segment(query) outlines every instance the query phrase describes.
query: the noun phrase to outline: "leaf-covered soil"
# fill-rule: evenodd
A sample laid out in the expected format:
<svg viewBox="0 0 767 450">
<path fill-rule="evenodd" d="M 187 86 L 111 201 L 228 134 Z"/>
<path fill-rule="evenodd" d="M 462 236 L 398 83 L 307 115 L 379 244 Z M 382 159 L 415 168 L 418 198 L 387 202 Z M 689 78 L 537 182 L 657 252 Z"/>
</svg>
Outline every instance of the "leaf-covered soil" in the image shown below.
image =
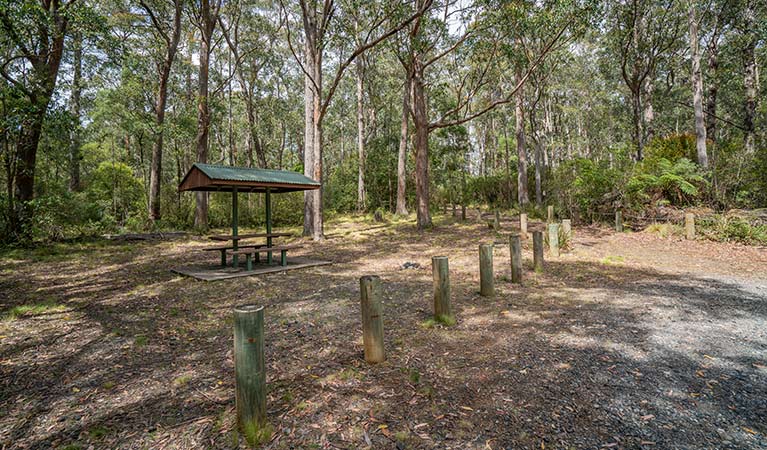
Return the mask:
<svg viewBox="0 0 767 450">
<path fill-rule="evenodd" d="M 452 449 L 549 448 L 767 448 L 767 249 L 726 244 L 661 238 L 647 233 L 615 233 L 605 228 L 577 228 L 571 251 L 556 259 L 548 258 L 544 274 L 531 271 L 531 241 L 524 241 L 524 284 L 511 285 L 507 238 L 481 222 L 439 217 L 433 230 L 417 233 L 411 221 L 380 224 L 354 217 L 328 225 L 326 241 L 309 244 L 296 253 L 334 261 L 333 266 L 215 282 L 195 281 L 172 274 L 169 269 L 206 257 L 214 264 L 218 256 L 198 251 L 210 243 L 199 237 L 162 241 L 71 244 L 0 254 L 0 427 L 0 448 L 246 448 L 234 425 L 234 387 L 232 349 L 232 306 L 245 303 L 266 304 L 266 349 L 268 372 L 268 417 L 275 433 L 264 448 L 448 448 Z M 373 273 L 383 277 L 387 362 L 368 366 L 362 356 L 358 278 Z M 430 326 L 432 288 L 431 255 L 449 255 L 453 303 L 458 323 L 452 327 Z M 479 297 L 478 244 L 495 241 L 496 298 Z"/>
</svg>

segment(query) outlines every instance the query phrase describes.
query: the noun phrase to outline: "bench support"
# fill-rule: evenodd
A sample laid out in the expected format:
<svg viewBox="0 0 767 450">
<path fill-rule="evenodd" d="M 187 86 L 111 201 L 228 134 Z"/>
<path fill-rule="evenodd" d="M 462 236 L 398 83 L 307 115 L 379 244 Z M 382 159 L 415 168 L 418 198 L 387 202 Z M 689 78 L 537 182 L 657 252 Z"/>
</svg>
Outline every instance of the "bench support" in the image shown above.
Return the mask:
<svg viewBox="0 0 767 450">
<path fill-rule="evenodd" d="M 281 250 L 281 254 L 280 261 L 281 266 L 287 266 L 287 262 L 286 258 L 287 250 Z"/>
<path fill-rule="evenodd" d="M 248 271 L 252 271 L 253 269 L 252 259 L 252 255 L 251 253 L 247 253 L 246 256 L 246 267 Z"/>
<path fill-rule="evenodd" d="M 221 255 L 221 264 L 224 268 L 227 264 L 226 263 L 226 249 L 222 249 L 221 251 L 220 249 Z"/>
</svg>

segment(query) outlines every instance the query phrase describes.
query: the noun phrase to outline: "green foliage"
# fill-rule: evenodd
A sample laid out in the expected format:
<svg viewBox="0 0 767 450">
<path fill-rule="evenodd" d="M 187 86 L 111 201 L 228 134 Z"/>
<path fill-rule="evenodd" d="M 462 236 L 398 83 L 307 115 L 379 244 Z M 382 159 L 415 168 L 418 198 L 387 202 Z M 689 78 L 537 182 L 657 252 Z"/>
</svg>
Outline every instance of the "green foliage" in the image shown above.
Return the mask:
<svg viewBox="0 0 767 450">
<path fill-rule="evenodd" d="M 562 209 L 569 212 L 577 212 L 581 215 L 593 219 L 598 218 L 597 214 L 612 211 L 612 202 L 616 196 L 622 176 L 619 170 L 610 166 L 608 161 L 596 161 L 584 158 L 577 158 L 563 163 L 557 167 L 552 175 L 552 188 L 560 202 Z"/>
<path fill-rule="evenodd" d="M 683 158 L 693 161 L 696 160 L 697 155 L 696 150 L 696 138 L 694 134 L 687 133 L 683 134 L 673 134 L 655 138 L 644 148 L 645 159 L 650 160 L 656 160 L 665 159 L 674 163 Z"/>
<path fill-rule="evenodd" d="M 738 242 L 751 245 L 767 245 L 767 225 L 757 223 L 753 223 L 744 218 L 734 216 L 718 215 L 713 217 L 698 219 L 696 225 L 699 231 L 708 238 L 716 241 L 727 242 Z"/>
<path fill-rule="evenodd" d="M 106 161 L 101 163 L 91 175 L 86 193 L 88 200 L 98 208 L 101 222 L 114 223 L 119 226 L 124 226 L 130 215 L 135 211 L 141 210 L 144 204 L 144 192 L 142 182 L 134 176 L 133 171 L 130 167 L 123 163 Z"/>
<path fill-rule="evenodd" d="M 665 158 L 653 159 L 648 158 L 638 165 L 635 173 L 629 180 L 626 187 L 626 196 L 629 204 L 635 207 L 648 204 L 653 205 L 663 201 L 678 206 L 687 206 L 693 204 L 699 197 L 700 188 L 706 186 L 706 182 L 697 165 L 685 157 L 673 162 Z"/>
</svg>

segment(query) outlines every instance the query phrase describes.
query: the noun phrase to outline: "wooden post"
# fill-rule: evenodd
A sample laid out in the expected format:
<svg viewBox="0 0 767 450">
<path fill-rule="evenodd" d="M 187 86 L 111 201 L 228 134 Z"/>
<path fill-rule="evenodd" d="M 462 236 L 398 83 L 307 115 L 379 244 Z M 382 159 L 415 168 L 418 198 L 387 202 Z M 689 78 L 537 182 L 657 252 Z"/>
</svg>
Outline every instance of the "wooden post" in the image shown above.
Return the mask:
<svg viewBox="0 0 767 450">
<path fill-rule="evenodd" d="M 370 363 L 376 363 L 385 361 L 384 343 L 383 318 L 382 316 L 383 310 L 381 298 L 382 297 L 380 277 L 372 275 L 360 277 L 360 294 L 362 319 L 364 354 L 365 360 Z"/>
<path fill-rule="evenodd" d="M 466 208 L 465 204 L 462 204 L 461 207 L 461 220 L 466 220 Z"/>
<path fill-rule="evenodd" d="M 542 272 L 544 269 L 544 265 L 543 232 L 537 230 L 533 232 L 533 239 L 534 261 L 534 270 L 537 272 Z"/>
<path fill-rule="evenodd" d="M 553 223 L 554 221 L 554 207 L 550 205 L 550 206 L 547 207 L 547 223 Z"/>
<path fill-rule="evenodd" d="M 549 248 L 550 254 L 554 257 L 560 257 L 559 246 L 559 224 L 552 223 L 548 225 L 549 239 Z"/>
<path fill-rule="evenodd" d="M 510 236 L 510 248 L 511 270 L 511 277 L 512 283 L 516 283 L 518 284 L 522 282 L 522 265 L 521 242 L 519 235 L 514 234 Z"/>
<path fill-rule="evenodd" d="M 453 315 L 451 306 L 450 291 L 449 270 L 448 257 L 442 256 L 434 256 L 432 259 L 433 273 L 433 281 L 434 295 L 433 299 L 434 313 L 434 319 L 439 322 L 447 323 L 453 322 Z"/>
<path fill-rule="evenodd" d="M 233 244 L 232 246 L 234 251 L 238 250 L 238 238 L 237 240 L 238 232 L 238 191 L 237 187 L 233 187 L 232 192 L 232 228 Z M 232 256 L 232 266 L 237 269 L 239 264 L 239 259 L 237 254 Z"/>
<path fill-rule="evenodd" d="M 239 428 L 249 439 L 263 437 L 264 433 L 268 433 L 268 425 L 266 421 L 266 370 L 264 354 L 264 307 L 255 305 L 245 305 L 234 308 L 234 348 L 236 403 L 237 421 Z"/>
<path fill-rule="evenodd" d="M 528 217 L 526 213 L 520 213 L 520 230 L 521 239 L 527 239 L 527 223 Z"/>
<path fill-rule="evenodd" d="M 687 240 L 693 240 L 696 234 L 694 217 L 695 217 L 693 213 L 685 213 L 685 235 Z"/>
<path fill-rule="evenodd" d="M 271 191 L 268 187 L 265 194 L 266 224 L 266 233 L 271 235 L 272 231 L 272 221 L 271 198 Z M 273 256 L 272 252 L 267 252 L 267 263 L 272 264 L 273 260 Z M 272 238 L 267 236 L 267 246 L 272 248 Z"/>
<path fill-rule="evenodd" d="M 567 240 L 569 242 L 572 238 L 572 233 L 571 220 L 569 219 L 563 219 L 561 224 L 562 226 L 562 230 L 563 234 Z"/>
<path fill-rule="evenodd" d="M 493 228 L 497 231 L 500 230 L 500 214 L 499 210 L 495 210 L 494 220 L 493 224 Z"/>
<path fill-rule="evenodd" d="M 618 233 L 623 231 L 623 226 L 622 211 L 620 210 L 616 210 L 615 213 L 615 229 Z"/>
<path fill-rule="evenodd" d="M 457 216 L 457 212 L 456 205 L 455 203 L 452 203 L 452 216 L 455 217 Z"/>
<path fill-rule="evenodd" d="M 493 260 L 493 244 L 483 244 L 479 246 L 480 266 L 480 296 L 490 297 L 494 296 Z"/>
</svg>

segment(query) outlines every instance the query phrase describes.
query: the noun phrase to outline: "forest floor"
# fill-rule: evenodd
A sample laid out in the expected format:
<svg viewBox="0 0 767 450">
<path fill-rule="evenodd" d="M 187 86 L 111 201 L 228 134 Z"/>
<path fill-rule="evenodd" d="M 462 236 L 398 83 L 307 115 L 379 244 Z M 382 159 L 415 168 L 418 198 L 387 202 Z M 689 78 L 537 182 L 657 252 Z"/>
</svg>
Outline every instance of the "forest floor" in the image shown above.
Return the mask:
<svg viewBox="0 0 767 450">
<path fill-rule="evenodd" d="M 234 385 L 232 351 L 232 307 L 247 302 L 266 306 L 266 353 L 268 372 L 268 417 L 275 433 L 264 448 L 448 448 L 452 449 L 549 448 L 767 448 L 767 248 L 665 238 L 649 233 L 615 233 L 606 228 L 576 228 L 571 250 L 556 259 L 547 257 L 545 273 L 531 272 L 531 240 L 524 241 L 525 276 L 522 286 L 510 284 L 508 239 L 480 223 L 437 216 L 435 229 L 419 234 L 411 221 L 377 224 L 357 216 L 328 223 L 326 241 L 308 245 L 296 253 L 335 262 L 330 266 L 214 282 L 196 281 L 170 273 L 170 268 L 204 257 L 215 263 L 217 256 L 198 251 L 210 243 L 199 237 L 147 242 L 100 241 L 42 247 L 30 252 L 6 251 L 0 259 L 0 448 L 246 448 L 234 426 Z M 387 362 L 370 366 L 363 360 L 359 311 L 359 276 L 378 273 L 383 279 Z M 453 304 L 458 322 L 453 327 L 430 326 L 432 286 L 431 257 L 449 255 Z M 478 243 L 498 242 L 495 251 L 496 297 L 487 299 L 478 295 Z M 402 269 L 406 262 L 417 263 L 420 268 Z"/>
</svg>

